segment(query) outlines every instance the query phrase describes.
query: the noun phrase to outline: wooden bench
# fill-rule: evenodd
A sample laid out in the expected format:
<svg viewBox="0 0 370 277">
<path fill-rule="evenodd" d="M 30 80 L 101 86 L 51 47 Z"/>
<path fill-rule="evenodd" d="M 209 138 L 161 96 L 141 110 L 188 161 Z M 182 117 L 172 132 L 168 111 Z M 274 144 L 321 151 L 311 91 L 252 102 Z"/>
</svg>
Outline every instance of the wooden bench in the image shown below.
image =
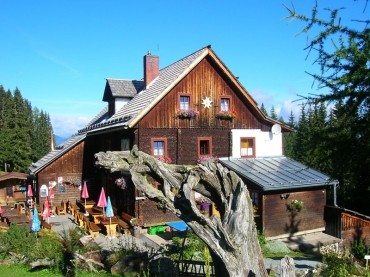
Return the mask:
<svg viewBox="0 0 370 277">
<path fill-rule="evenodd" d="M 61 205 L 56 207 L 56 209 L 55 210 L 57 215 L 61 215 L 61 214 L 65 215 L 66 213 L 66 204 L 62 199 L 61 204 Z"/>
<path fill-rule="evenodd" d="M 91 236 L 94 237 L 98 236 L 101 230 L 101 228 L 93 222 L 89 221 L 88 224 L 88 231 Z"/>
<path fill-rule="evenodd" d="M 133 217 L 130 215 L 124 212 L 123 211 L 120 215 L 120 218 L 118 218 L 118 224 L 117 226 L 120 232 L 125 234 L 129 233 L 129 230 L 131 226 L 130 222 Z"/>
</svg>

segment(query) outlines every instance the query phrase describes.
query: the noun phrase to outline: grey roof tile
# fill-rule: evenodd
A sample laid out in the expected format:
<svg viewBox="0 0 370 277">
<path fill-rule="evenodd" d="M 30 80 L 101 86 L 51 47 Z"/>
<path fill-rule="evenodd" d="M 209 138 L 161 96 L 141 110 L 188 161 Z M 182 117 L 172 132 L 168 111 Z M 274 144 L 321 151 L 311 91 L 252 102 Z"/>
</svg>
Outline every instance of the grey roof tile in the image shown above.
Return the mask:
<svg viewBox="0 0 370 277">
<path fill-rule="evenodd" d="M 143 81 L 131 80 L 117 79 L 107 78 L 107 84 L 105 88 L 104 94 L 103 101 L 108 101 L 112 98 L 122 97 L 123 98 L 133 98 L 138 92 L 142 90 L 144 86 L 144 82 Z"/>
<path fill-rule="evenodd" d="M 107 124 L 100 124 L 96 122 L 91 124 L 78 132 L 93 132 L 112 127 L 117 127 L 130 124 L 132 122 L 146 109 L 151 105 L 153 105 L 160 95 L 178 79 L 181 74 L 188 70 L 190 66 L 194 65 L 195 60 L 203 54 L 209 48 L 205 47 L 197 51 L 164 68 L 160 70 L 159 75 L 148 87 L 136 93 L 132 100 L 125 105 L 110 118 L 105 119 Z M 140 81 L 133 81 L 133 85 L 136 89 L 140 89 Z M 125 86 L 120 81 L 114 82 L 111 83 L 118 86 Z M 114 79 L 108 79 L 109 82 Z"/>
<path fill-rule="evenodd" d="M 240 158 L 220 158 L 220 162 L 225 166 L 259 187 L 263 190 L 266 191 L 290 189 L 296 189 L 304 187 L 314 187 L 335 184 L 338 182 L 332 179 L 328 176 L 301 163 L 290 159 L 284 156 L 280 156 L 278 157 L 268 157 L 244 159 Z"/>
</svg>

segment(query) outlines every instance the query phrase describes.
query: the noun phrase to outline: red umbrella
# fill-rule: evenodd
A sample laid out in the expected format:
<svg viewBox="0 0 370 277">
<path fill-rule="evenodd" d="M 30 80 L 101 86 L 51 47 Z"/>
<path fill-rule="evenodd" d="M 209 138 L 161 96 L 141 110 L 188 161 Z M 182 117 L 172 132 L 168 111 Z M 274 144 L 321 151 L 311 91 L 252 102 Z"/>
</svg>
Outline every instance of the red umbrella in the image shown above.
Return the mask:
<svg viewBox="0 0 370 277">
<path fill-rule="evenodd" d="M 102 207 L 103 209 L 103 214 L 105 218 L 104 208 L 107 207 L 107 202 L 105 194 L 104 188 L 103 186 L 99 197 L 99 199 L 97 205 L 98 207 Z"/>
<path fill-rule="evenodd" d="M 42 214 L 44 221 L 46 218 L 49 224 L 50 212 L 50 208 L 48 198 L 46 197 L 44 204 L 43 212 Z"/>
<path fill-rule="evenodd" d="M 30 184 L 28 185 L 27 196 L 29 197 L 33 197 L 33 194 L 31 185 Z"/>
<path fill-rule="evenodd" d="M 53 206 L 52 202 L 55 197 L 55 195 L 54 191 L 52 187 L 49 187 L 49 192 L 50 204 L 51 208 Z M 54 218 L 54 215 L 53 216 Z"/>
<path fill-rule="evenodd" d="M 82 191 L 81 197 L 85 199 L 85 215 L 87 215 L 88 214 L 86 210 L 86 199 L 89 198 L 89 194 L 88 193 L 86 181 L 84 181 L 84 183 Z"/>
</svg>

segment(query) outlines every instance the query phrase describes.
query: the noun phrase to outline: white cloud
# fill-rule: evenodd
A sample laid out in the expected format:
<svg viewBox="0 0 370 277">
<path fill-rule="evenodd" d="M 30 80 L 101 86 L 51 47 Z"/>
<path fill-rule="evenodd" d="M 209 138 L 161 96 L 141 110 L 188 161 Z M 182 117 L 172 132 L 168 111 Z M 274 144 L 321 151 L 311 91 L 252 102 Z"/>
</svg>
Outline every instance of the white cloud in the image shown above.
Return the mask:
<svg viewBox="0 0 370 277">
<path fill-rule="evenodd" d="M 52 125 L 53 126 L 54 134 L 63 137 L 68 137 L 74 134 L 75 134 L 81 129 L 92 119 L 90 116 L 78 115 L 65 115 L 55 114 L 50 116 Z"/>
</svg>

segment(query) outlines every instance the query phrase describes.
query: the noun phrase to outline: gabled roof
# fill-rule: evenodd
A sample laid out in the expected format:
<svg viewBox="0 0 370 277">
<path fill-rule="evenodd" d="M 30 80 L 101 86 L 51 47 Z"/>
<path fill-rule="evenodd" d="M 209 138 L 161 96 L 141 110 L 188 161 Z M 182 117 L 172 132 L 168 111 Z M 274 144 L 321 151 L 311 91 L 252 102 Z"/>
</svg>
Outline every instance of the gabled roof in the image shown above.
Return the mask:
<svg viewBox="0 0 370 277">
<path fill-rule="evenodd" d="M 60 145 L 54 150 L 50 152 L 46 155 L 30 166 L 28 170 L 30 174 L 35 174 L 54 161 L 67 152 L 76 145 L 83 140 L 86 136 L 86 134 L 80 134 L 82 135 L 77 135 L 72 137 L 62 144 Z"/>
<path fill-rule="evenodd" d="M 220 158 L 220 162 L 225 166 L 250 182 L 259 187 L 264 191 L 284 190 L 288 190 L 337 184 L 338 182 L 332 179 L 328 176 L 301 163 L 290 159 L 284 156 L 280 156 L 276 157 L 249 158 L 247 159 L 237 158 Z"/>
<path fill-rule="evenodd" d="M 130 128 L 136 125 L 142 117 L 146 115 L 158 102 L 194 68 L 198 65 L 201 60 L 208 56 L 221 70 L 225 75 L 239 90 L 249 101 L 257 114 L 266 121 L 275 124 L 277 122 L 265 116 L 259 109 L 255 101 L 232 73 L 213 51 L 209 45 L 183 58 L 159 71 L 159 76 L 152 81 L 146 89 L 141 81 L 111 79 L 107 79 L 107 83 L 104 94 L 103 101 L 108 100 L 112 97 L 129 97 L 129 95 L 135 95 L 132 99 L 111 117 L 107 116 L 108 112 L 102 117 L 100 121 L 94 121 L 78 132 L 80 133 L 87 132 L 89 133 L 114 127 L 126 126 Z M 289 129 L 289 127 L 282 125 L 282 128 Z"/>
<path fill-rule="evenodd" d="M 142 90 L 144 86 L 144 82 L 142 81 L 132 80 L 116 79 L 106 78 L 107 81 L 104 93 L 103 100 L 104 101 L 109 101 L 113 99 L 111 98 L 133 98 L 138 92 Z"/>
</svg>

